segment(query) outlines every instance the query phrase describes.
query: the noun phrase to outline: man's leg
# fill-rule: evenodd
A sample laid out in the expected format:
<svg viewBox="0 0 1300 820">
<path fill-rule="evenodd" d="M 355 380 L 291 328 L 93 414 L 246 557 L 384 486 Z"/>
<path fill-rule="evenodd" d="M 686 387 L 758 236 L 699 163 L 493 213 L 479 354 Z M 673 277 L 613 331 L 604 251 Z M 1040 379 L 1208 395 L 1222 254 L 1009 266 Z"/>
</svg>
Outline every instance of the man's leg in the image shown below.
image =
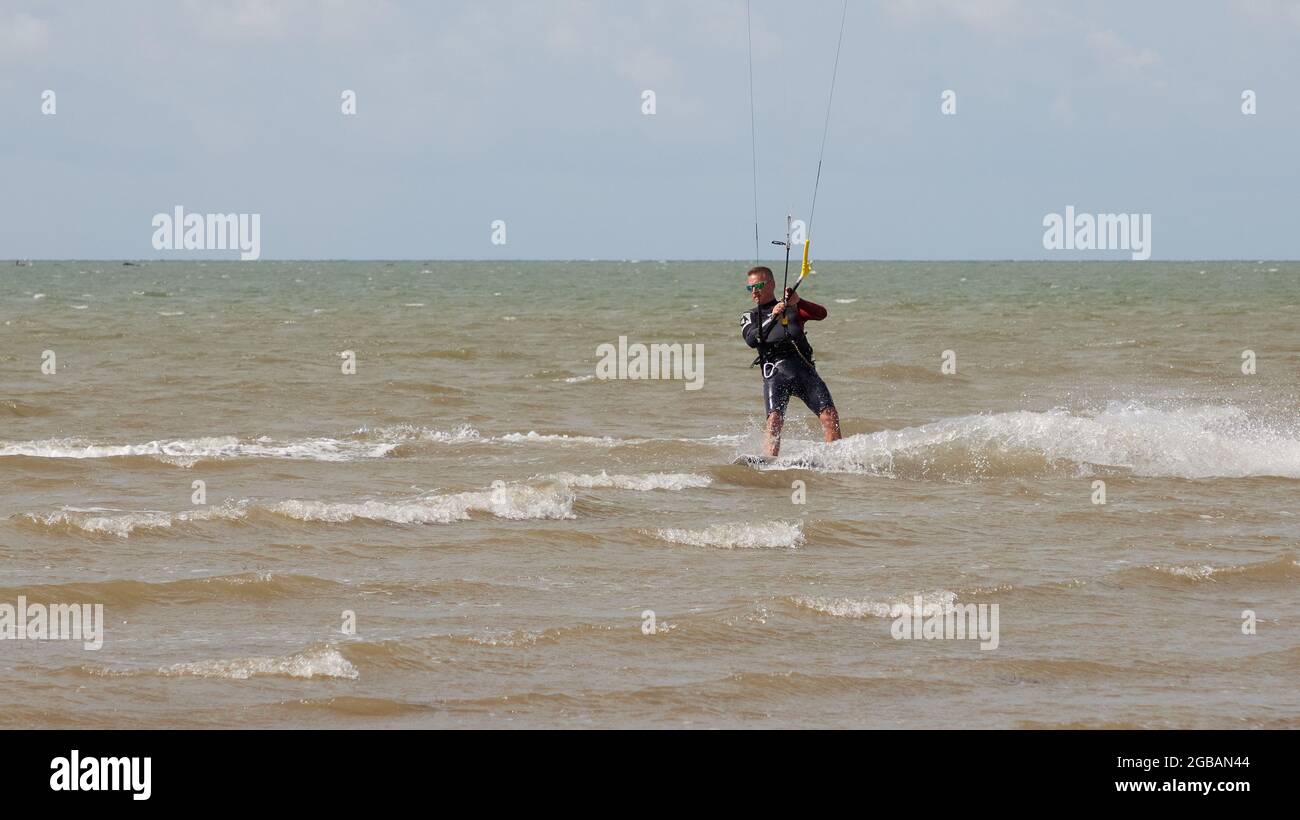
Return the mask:
<svg viewBox="0 0 1300 820">
<path fill-rule="evenodd" d="M 773 459 L 779 455 L 781 434 L 785 410 L 789 400 L 792 385 L 787 376 L 772 365 L 764 365 L 764 379 L 763 383 L 764 403 L 767 414 L 765 429 L 764 446 L 765 454 Z"/>
<path fill-rule="evenodd" d="M 783 425 L 783 413 L 778 410 L 773 410 L 768 414 L 765 435 L 765 452 L 768 457 L 776 458 L 779 454 L 781 432 Z"/>
<path fill-rule="evenodd" d="M 824 431 L 824 440 L 828 443 L 841 439 L 840 423 L 837 411 L 833 405 L 823 410 L 819 415 Z"/>
<path fill-rule="evenodd" d="M 824 431 L 824 441 L 828 443 L 841 439 L 840 420 L 828 387 L 815 370 L 804 371 L 800 387 L 803 399 L 810 409 L 819 417 Z"/>
</svg>

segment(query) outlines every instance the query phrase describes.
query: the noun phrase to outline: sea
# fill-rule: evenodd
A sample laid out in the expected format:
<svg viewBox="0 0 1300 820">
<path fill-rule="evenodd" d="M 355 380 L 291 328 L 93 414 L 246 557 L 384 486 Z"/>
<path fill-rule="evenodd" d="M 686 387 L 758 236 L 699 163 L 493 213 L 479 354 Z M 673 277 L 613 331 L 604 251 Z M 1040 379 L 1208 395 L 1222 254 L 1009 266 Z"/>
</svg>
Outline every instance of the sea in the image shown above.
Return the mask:
<svg viewBox="0 0 1300 820">
<path fill-rule="evenodd" d="M 842 420 L 844 439 L 827 444 L 812 413 L 792 399 L 780 458 L 758 467 L 732 462 L 762 449 L 761 375 L 740 335 L 748 261 L 207 262 L 37 261 L 0 267 L 0 728 L 1300 728 L 1300 262 L 822 262 L 799 293 L 829 311 L 806 329 Z M 695 377 L 615 378 L 601 360 L 621 349 L 698 352 Z M 74 604 L 102 611 L 101 646 L 32 623 L 41 611 Z M 958 635 L 943 626 L 978 610 L 986 633 Z"/>
</svg>

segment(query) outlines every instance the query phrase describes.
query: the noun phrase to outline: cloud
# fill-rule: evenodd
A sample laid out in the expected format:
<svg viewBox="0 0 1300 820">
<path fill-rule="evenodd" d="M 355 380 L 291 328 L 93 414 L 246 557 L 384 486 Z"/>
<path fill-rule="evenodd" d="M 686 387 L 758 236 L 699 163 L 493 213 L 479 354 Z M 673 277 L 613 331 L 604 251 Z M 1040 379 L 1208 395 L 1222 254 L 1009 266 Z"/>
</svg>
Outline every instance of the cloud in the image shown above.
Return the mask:
<svg viewBox="0 0 1300 820">
<path fill-rule="evenodd" d="M 1070 99 L 1064 94 L 1058 94 L 1051 104 L 1049 110 L 1053 118 L 1058 122 L 1065 125 L 1073 125 L 1078 119 Z"/>
<path fill-rule="evenodd" d="M 6 16 L 0 16 L 0 60 L 8 59 L 17 60 L 43 52 L 49 40 L 49 26 L 42 20 L 25 13 L 20 12 Z"/>
<path fill-rule="evenodd" d="M 1111 80 L 1126 83 L 1133 87 L 1162 92 L 1167 86 L 1167 81 L 1156 73 L 1162 63 L 1161 55 L 1155 50 L 1135 46 L 1110 29 L 1096 30 L 1087 37 L 1087 45 L 1104 71 L 1111 76 Z"/>
<path fill-rule="evenodd" d="M 1112 30 L 1100 30 L 1088 36 L 1088 44 L 1103 62 L 1113 63 L 1124 68 L 1141 71 L 1160 62 L 1160 55 L 1152 49 L 1139 49 L 1126 41 Z"/>
<path fill-rule="evenodd" d="M 1233 0 L 1231 6 L 1238 14 L 1266 23 L 1287 22 L 1300 26 L 1300 3 L 1296 0 Z"/>
<path fill-rule="evenodd" d="M 359 35 L 392 15 L 394 9 L 390 3 L 379 1 L 361 3 L 350 0 L 186 0 L 185 8 L 193 25 L 204 37 L 224 41 L 279 41 L 301 39 L 339 40 Z"/>
<path fill-rule="evenodd" d="M 913 23 L 958 23 L 978 29 L 1004 32 L 1021 29 L 1026 10 L 1019 0 L 889 0 L 886 6 L 888 13 L 897 20 Z"/>
</svg>

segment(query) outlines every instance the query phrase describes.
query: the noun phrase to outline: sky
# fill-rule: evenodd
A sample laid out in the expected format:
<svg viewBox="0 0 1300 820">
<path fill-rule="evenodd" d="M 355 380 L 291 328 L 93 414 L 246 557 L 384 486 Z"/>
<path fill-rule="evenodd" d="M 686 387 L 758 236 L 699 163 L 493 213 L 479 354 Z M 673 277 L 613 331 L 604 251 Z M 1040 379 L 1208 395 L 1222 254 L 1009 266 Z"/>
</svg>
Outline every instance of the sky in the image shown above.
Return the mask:
<svg viewBox="0 0 1300 820">
<path fill-rule="evenodd" d="M 0 258 L 238 258 L 234 251 L 156 250 L 153 216 L 173 212 L 258 214 L 262 259 L 746 259 L 754 257 L 754 161 L 763 258 L 774 258 L 788 212 L 805 220 L 811 201 L 842 12 L 842 0 L 440 0 L 429 2 L 314 0 L 125 0 L 113 3 L 0 0 Z M 825 259 L 1130 259 L 1127 250 L 1046 250 L 1044 217 L 1055 212 L 1150 214 L 1152 259 L 1300 259 L 1300 178 L 1300 0 L 849 0 L 814 221 L 814 257 Z M 747 5 L 752 34 L 754 104 L 751 123 Z M 343 92 L 355 92 L 356 114 L 343 113 Z M 1246 90 L 1254 92 L 1255 114 L 1242 113 Z M 942 111 L 949 90 L 956 114 Z"/>
</svg>

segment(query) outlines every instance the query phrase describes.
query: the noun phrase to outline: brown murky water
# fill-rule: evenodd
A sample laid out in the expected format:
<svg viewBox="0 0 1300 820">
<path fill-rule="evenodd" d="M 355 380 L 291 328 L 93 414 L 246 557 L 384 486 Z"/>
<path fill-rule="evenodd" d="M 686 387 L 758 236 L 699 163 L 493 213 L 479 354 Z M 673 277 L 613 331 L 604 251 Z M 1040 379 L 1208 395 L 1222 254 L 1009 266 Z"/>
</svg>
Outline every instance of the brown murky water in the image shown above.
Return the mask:
<svg viewBox="0 0 1300 820">
<path fill-rule="evenodd" d="M 831 311 L 809 334 L 846 425 L 844 442 L 816 445 L 807 411 L 793 407 L 782 459 L 764 470 L 730 464 L 739 453 L 758 452 L 759 377 L 739 336 L 743 263 L 181 263 L 42 262 L 0 270 L 0 630 L 6 604 L 102 604 L 106 626 L 98 651 L 72 640 L 0 640 L 1 727 L 441 726 L 1300 727 L 1300 563 L 1300 421 L 1297 263 L 825 263 L 805 294 Z M 630 341 L 704 345 L 702 382 L 596 379 L 599 344 Z M 919 594 L 923 616 L 971 604 L 998 606 L 998 641 L 894 639 L 895 615 L 910 614 Z M 956 374 L 940 373 L 944 350 L 955 356 Z M 355 352 L 356 374 L 344 374 L 342 352 Z M 1254 351 L 1256 373 L 1242 374 L 1245 350 Z"/>
</svg>

